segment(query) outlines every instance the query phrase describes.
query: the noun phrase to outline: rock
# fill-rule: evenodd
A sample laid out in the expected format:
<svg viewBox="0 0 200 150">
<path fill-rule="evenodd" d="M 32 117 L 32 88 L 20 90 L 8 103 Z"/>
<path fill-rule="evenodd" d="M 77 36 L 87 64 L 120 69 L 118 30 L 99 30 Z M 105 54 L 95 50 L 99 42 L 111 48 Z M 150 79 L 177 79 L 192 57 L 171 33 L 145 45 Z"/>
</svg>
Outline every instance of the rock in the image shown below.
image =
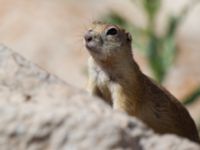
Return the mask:
<svg viewBox="0 0 200 150">
<path fill-rule="evenodd" d="M 171 149 L 180 150 L 199 150 L 200 147 L 186 139 L 180 138 L 174 135 L 165 135 L 161 136 L 156 134 L 137 119 L 130 117 L 125 114 L 113 111 L 111 108 L 98 98 L 90 96 L 85 92 L 74 87 L 62 81 L 55 76 L 48 73 L 11 50 L 3 46 L 0 46 L 0 117 L 0 141 L 1 149 L 6 150 L 61 150 L 92 149 L 101 150 L 114 149 L 118 150 L 123 149 L 132 150 L 167 150 Z"/>
</svg>

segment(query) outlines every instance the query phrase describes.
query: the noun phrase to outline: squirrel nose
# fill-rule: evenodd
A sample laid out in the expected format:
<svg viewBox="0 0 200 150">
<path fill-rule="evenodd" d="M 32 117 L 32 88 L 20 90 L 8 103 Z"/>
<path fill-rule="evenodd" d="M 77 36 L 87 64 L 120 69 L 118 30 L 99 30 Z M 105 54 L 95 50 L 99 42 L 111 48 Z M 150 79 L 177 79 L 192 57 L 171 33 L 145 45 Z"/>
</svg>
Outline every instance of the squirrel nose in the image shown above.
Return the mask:
<svg viewBox="0 0 200 150">
<path fill-rule="evenodd" d="M 93 37 L 93 35 L 90 30 L 86 33 L 85 33 L 84 37 L 86 42 L 88 42 L 92 41 Z"/>
</svg>

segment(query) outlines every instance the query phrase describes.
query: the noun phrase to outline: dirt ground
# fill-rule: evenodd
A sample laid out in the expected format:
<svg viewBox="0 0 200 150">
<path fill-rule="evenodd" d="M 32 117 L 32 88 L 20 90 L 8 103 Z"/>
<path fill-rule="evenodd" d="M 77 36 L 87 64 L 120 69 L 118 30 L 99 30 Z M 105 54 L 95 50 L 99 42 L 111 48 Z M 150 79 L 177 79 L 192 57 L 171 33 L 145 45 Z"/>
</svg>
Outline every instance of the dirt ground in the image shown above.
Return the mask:
<svg viewBox="0 0 200 150">
<path fill-rule="evenodd" d="M 84 32 L 88 28 L 90 23 L 110 10 L 115 10 L 123 16 L 138 26 L 144 27 L 146 23 L 145 17 L 142 10 L 136 5 L 132 5 L 132 1 L 116 0 L 100 1 L 94 0 L 59 0 L 55 1 L 51 0 L 21 0 L 17 1 L 13 0 L 0 0 L 0 42 L 18 52 L 30 60 L 34 62 L 43 68 L 63 79 L 69 83 L 81 88 L 85 87 L 87 78 L 86 67 L 88 54 L 84 47 L 83 36 Z M 178 55 L 175 63 L 168 74 L 164 84 L 175 96 L 181 99 L 187 95 L 198 86 L 200 85 L 200 50 L 200 16 L 200 4 L 193 8 L 179 28 L 177 35 L 177 45 L 179 49 Z M 171 13 L 177 15 L 184 6 L 190 3 L 190 0 L 176 0 L 176 3 L 172 0 L 164 0 L 160 14 L 158 17 L 157 29 L 159 34 L 162 34 L 165 30 L 166 16 Z M 134 55 L 144 72 L 151 75 L 145 58 L 141 53 L 134 51 Z M 188 108 L 196 121 L 199 119 L 200 113 L 200 100 Z"/>
</svg>

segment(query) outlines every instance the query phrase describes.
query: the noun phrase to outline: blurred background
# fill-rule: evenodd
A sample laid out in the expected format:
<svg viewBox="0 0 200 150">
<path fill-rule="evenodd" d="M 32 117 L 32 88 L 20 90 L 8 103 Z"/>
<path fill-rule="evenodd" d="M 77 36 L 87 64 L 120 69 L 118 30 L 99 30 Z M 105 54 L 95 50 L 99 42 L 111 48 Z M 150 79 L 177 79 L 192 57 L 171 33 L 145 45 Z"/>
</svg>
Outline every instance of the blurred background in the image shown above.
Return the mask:
<svg viewBox="0 0 200 150">
<path fill-rule="evenodd" d="M 49 0 L 0 0 L 0 43 L 5 45 L 11 48 L 49 72 L 54 74 L 71 84 L 79 88 L 84 88 L 87 80 L 87 62 L 88 54 L 84 47 L 83 34 L 89 28 L 92 21 L 97 20 L 118 24 L 128 30 L 133 35 L 133 51 L 135 59 L 139 64 L 143 72 L 150 76 L 163 85 L 181 101 L 189 110 L 200 131 L 200 0 L 107 0 Z"/>
</svg>

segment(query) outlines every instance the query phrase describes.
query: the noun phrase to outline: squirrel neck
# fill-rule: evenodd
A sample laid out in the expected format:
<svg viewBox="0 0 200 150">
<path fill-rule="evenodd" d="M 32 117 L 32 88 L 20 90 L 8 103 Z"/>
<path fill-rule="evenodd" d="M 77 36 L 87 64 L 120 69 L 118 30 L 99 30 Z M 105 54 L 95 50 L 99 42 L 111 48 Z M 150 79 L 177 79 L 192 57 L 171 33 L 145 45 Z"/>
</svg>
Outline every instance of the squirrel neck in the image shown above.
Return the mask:
<svg viewBox="0 0 200 150">
<path fill-rule="evenodd" d="M 97 63 L 103 71 L 107 74 L 111 81 L 118 83 L 119 83 L 125 93 L 131 97 L 133 97 L 132 95 L 139 98 L 142 94 L 140 93 L 144 91 L 143 83 L 143 75 L 138 65 L 135 61 L 132 54 L 129 54 L 125 56 L 121 55 L 114 58 L 113 57 L 104 62 L 103 61 L 97 62 Z M 124 59 L 125 58 L 127 59 Z"/>
<path fill-rule="evenodd" d="M 111 79 L 111 80 L 120 82 L 120 80 L 123 80 L 123 82 L 127 80 L 129 82 L 134 79 L 140 78 L 141 72 L 138 65 L 137 64 L 133 58 L 132 54 L 131 54 L 124 56 L 122 55 L 110 58 L 106 58 L 108 59 L 104 61 L 99 61 L 97 60 L 96 62 L 100 67 Z M 129 79 L 130 78 L 132 79 Z"/>
</svg>

